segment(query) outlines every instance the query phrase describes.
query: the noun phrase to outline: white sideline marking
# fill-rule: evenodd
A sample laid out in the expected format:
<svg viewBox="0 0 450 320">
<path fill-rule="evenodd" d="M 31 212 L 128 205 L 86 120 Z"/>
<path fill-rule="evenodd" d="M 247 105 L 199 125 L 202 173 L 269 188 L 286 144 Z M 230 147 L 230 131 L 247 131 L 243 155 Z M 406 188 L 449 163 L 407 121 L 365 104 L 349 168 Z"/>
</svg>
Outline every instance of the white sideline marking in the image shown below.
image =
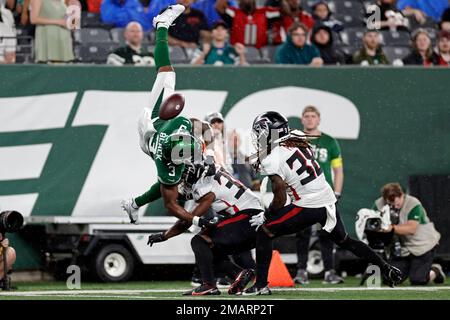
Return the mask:
<svg viewBox="0 0 450 320">
<path fill-rule="evenodd" d="M 97 297 L 115 297 L 109 295 L 122 295 L 116 297 L 128 297 L 151 298 L 151 296 L 144 297 L 136 296 L 136 294 L 149 293 L 181 293 L 186 291 L 189 289 L 149 289 L 115 290 L 108 289 L 106 290 L 62 290 L 22 291 L 16 291 L 0 292 L 0 296 L 43 296 L 41 295 L 49 296 L 53 295 L 68 296 L 77 296 L 96 297 L 93 295 L 100 295 Z M 377 288 L 364 288 L 353 287 L 335 288 L 273 288 L 270 290 L 277 292 L 291 292 L 289 291 L 297 292 L 328 292 L 351 291 L 420 291 L 429 292 L 443 290 L 450 290 L 450 286 L 436 286 L 434 287 L 403 287 L 391 288 L 387 287 Z M 163 297 L 154 297 L 158 299 Z"/>
</svg>

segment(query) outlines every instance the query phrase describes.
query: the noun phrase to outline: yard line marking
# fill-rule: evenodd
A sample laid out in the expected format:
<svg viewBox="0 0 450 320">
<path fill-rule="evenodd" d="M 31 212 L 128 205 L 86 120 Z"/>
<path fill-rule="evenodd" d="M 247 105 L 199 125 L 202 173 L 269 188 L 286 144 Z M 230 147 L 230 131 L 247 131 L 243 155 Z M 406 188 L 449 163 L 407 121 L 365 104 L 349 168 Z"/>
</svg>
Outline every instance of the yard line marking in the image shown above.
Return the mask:
<svg viewBox="0 0 450 320">
<path fill-rule="evenodd" d="M 189 289 L 111 289 L 101 290 L 98 289 L 94 290 L 51 290 L 29 291 L 16 291 L 0 292 L 0 296 L 38 296 L 43 295 L 50 296 L 55 295 L 74 296 L 99 294 L 100 295 L 115 295 L 119 294 L 124 296 L 148 293 L 181 293 L 186 291 Z M 434 287 L 398 287 L 394 288 L 384 287 L 378 288 L 356 287 L 326 288 L 272 288 L 271 291 L 282 292 L 329 292 L 352 291 L 427 291 L 429 292 L 443 290 L 450 290 L 450 286 L 436 286 Z"/>
</svg>

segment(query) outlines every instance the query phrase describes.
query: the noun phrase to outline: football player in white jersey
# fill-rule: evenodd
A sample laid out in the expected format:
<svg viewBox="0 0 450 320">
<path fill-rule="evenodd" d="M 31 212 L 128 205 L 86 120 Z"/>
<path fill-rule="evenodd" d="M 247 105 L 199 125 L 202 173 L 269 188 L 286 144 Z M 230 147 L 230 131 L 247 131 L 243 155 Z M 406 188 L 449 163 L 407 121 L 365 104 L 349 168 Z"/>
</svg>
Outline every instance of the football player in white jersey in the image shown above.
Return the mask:
<svg viewBox="0 0 450 320">
<path fill-rule="evenodd" d="M 230 264 L 226 265 L 226 256 L 238 254 L 253 249 L 256 242 L 256 229 L 250 225 L 251 217 L 264 211 L 258 197 L 238 180 L 232 177 L 226 170 L 219 166 L 213 164 L 206 166 L 187 166 L 181 182 L 183 187 L 180 191 L 188 199 L 192 197 L 196 202 L 197 206 L 192 210 L 193 220 L 201 219 L 210 207 L 214 212 L 223 217 L 215 224 L 209 222 L 209 228 L 204 229 L 192 238 L 191 244 L 202 279 L 202 285 L 185 293 L 185 295 L 216 295 L 221 293 L 216 286 L 214 274 L 214 269 L 225 269 L 225 266 L 229 268 Z M 240 264 L 238 268 L 234 267 L 234 272 L 237 276 L 235 281 L 228 290 L 229 294 L 240 294 L 247 284 L 254 279 L 254 261 L 248 262 L 244 265 Z M 184 220 L 180 220 L 167 231 L 149 235 L 149 242 L 150 246 L 155 243 L 165 241 L 186 231 L 191 225 Z"/>
<path fill-rule="evenodd" d="M 315 160 L 306 136 L 300 131 L 290 131 L 287 118 L 276 112 L 266 112 L 256 117 L 253 123 L 252 132 L 257 150 L 256 166 L 265 175 L 270 178 L 274 197 L 266 213 L 261 213 L 252 217 L 251 224 L 257 227 L 256 257 L 257 261 L 256 282 L 253 286 L 244 291 L 243 295 L 271 294 L 267 280 L 268 272 L 272 255 L 272 239 L 279 236 L 296 233 L 305 228 L 317 223 L 322 224 L 322 229 L 328 233 L 331 240 L 341 247 L 368 261 L 379 266 L 387 283 L 392 286 L 400 282 L 403 276 L 400 270 L 390 265 L 365 244 L 349 237 L 335 206 L 336 198 L 332 189 L 326 181 L 319 164 Z M 288 195 L 292 203 L 286 205 Z"/>
</svg>

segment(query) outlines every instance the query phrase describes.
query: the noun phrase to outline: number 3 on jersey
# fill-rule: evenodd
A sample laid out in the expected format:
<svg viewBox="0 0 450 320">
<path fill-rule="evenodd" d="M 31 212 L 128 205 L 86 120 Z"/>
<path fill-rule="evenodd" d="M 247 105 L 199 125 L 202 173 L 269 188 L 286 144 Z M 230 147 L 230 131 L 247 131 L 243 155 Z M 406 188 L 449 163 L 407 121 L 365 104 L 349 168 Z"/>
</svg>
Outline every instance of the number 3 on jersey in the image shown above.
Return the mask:
<svg viewBox="0 0 450 320">
<path fill-rule="evenodd" d="M 286 161 L 290 168 L 293 169 L 295 161 L 297 161 L 302 165 L 296 172 L 300 177 L 305 171 L 308 175 L 299 182 L 304 185 L 312 181 L 318 177 L 322 172 L 322 170 L 317 162 L 314 158 L 312 153 L 310 149 L 297 149 L 287 161 Z"/>
</svg>

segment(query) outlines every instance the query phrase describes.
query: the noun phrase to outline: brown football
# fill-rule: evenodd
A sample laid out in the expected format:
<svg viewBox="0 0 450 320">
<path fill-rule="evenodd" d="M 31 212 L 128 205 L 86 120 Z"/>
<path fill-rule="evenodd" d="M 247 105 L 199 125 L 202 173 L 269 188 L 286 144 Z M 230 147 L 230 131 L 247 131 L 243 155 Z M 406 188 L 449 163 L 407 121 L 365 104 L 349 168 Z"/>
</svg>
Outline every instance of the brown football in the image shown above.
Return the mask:
<svg viewBox="0 0 450 320">
<path fill-rule="evenodd" d="M 159 114 L 159 118 L 163 120 L 168 120 L 174 118 L 179 115 L 182 111 L 184 107 L 185 103 L 185 99 L 184 98 L 181 94 L 175 93 L 162 102 L 162 103 L 160 107 Z"/>
</svg>

